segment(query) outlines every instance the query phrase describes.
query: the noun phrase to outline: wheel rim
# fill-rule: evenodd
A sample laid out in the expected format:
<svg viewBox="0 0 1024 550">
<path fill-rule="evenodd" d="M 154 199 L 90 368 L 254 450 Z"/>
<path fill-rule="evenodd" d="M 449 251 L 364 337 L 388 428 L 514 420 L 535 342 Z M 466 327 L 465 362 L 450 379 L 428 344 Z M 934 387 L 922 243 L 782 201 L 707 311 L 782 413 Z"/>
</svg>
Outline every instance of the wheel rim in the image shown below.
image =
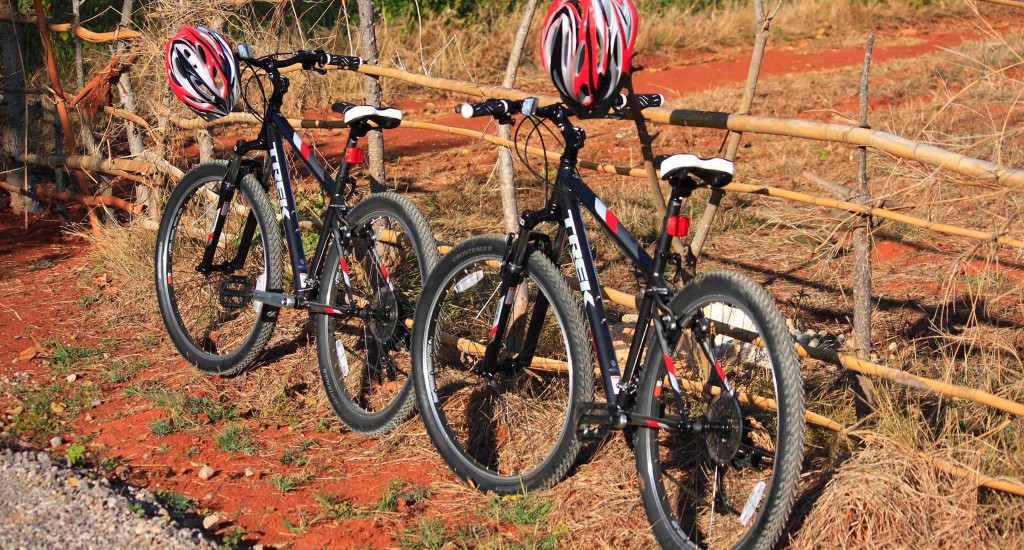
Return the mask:
<svg viewBox="0 0 1024 550">
<path fill-rule="evenodd" d="M 650 458 L 664 514 L 676 531 L 700 548 L 731 548 L 755 535 L 762 511 L 768 500 L 774 474 L 779 424 L 778 412 L 769 406 L 754 406 L 748 402 L 766 403 L 755 398 L 778 399 L 772 362 L 765 350 L 720 334 L 712 334 L 715 354 L 731 385 L 740 397 L 739 401 L 718 388 L 701 390 L 712 366 L 700 350 L 698 343 L 690 331 L 684 330 L 671 357 L 682 387 L 682 406 L 689 416 L 724 427 L 713 433 L 695 436 L 672 430 L 659 430 L 653 434 Z M 699 310 L 713 323 L 762 334 L 745 307 L 720 297 L 708 297 L 690 311 Z M 682 417 L 663 364 L 654 412 L 666 418 Z"/>
<path fill-rule="evenodd" d="M 573 376 L 567 366 L 571 363 L 569 342 L 564 329 L 565 323 L 549 306 L 531 369 L 514 364 L 520 356 L 532 313 L 532 307 L 510 319 L 497 364 L 504 366 L 491 380 L 474 371 L 482 358 L 482 344 L 486 342 L 496 318 L 500 280 L 499 255 L 488 259 L 477 258 L 456 270 L 457 275 L 449 280 L 435 308 L 424 358 L 433 407 L 429 411 L 455 452 L 482 475 L 497 478 L 531 478 L 560 455 L 558 447 L 570 426 Z M 542 289 L 529 277 L 516 289 L 512 304 L 534 304 Z"/>
<path fill-rule="evenodd" d="M 201 181 L 184 200 L 169 235 L 170 244 L 166 253 L 166 279 L 170 300 L 180 328 L 195 349 L 204 354 L 216 357 L 230 355 L 245 347 L 257 326 L 263 307 L 246 299 L 239 305 L 226 304 L 226 289 L 233 286 L 243 294 L 255 288 L 266 288 L 269 259 L 262 229 L 258 224 L 251 243 L 249 252 L 242 267 L 230 274 L 219 272 L 204 275 L 195 270 L 202 260 L 208 235 L 212 232 L 221 180 L 218 176 Z M 251 208 L 243 193 L 238 188 L 230 204 L 213 265 L 223 264 L 234 259 L 242 243 L 243 230 Z M 234 278 L 234 285 L 229 285 L 228 277 Z"/>
</svg>

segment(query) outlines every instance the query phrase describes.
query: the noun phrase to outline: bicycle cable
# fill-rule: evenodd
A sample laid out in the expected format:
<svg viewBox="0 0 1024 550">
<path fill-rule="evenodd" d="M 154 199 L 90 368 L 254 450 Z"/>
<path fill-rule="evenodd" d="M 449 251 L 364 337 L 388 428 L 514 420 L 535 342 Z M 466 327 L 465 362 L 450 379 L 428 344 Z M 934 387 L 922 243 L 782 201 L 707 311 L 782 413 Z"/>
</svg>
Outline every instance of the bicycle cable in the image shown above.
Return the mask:
<svg viewBox="0 0 1024 550">
<path fill-rule="evenodd" d="M 548 151 L 542 130 L 547 131 L 559 145 L 564 145 L 556 132 L 548 125 L 547 121 L 533 115 L 524 119 L 517 125 L 513 138 L 514 148 L 518 159 L 537 180 L 545 186 L 545 203 L 549 200 L 552 187 L 550 176 L 550 161 L 547 155 Z M 529 161 L 529 156 L 525 151 L 535 133 L 539 139 L 544 163 L 544 175 L 535 170 Z M 531 122 L 532 126 L 523 141 L 520 150 L 520 133 L 527 121 Z"/>
<path fill-rule="evenodd" d="M 260 92 L 262 105 L 266 108 L 267 98 L 262 80 L 259 73 L 250 65 L 245 68 L 253 73 L 245 81 L 243 88 L 242 99 L 248 111 L 255 116 L 260 123 L 263 123 L 265 117 L 258 112 L 251 104 L 248 97 L 250 84 L 255 80 Z"/>
</svg>

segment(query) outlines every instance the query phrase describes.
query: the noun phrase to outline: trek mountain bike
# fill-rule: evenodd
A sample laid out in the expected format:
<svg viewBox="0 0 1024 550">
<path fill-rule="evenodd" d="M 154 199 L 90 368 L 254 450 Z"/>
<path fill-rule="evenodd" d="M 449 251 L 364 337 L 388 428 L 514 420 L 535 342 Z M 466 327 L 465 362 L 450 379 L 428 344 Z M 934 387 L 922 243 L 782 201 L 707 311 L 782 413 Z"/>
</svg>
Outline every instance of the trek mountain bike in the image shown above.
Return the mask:
<svg viewBox="0 0 1024 550">
<path fill-rule="evenodd" d="M 330 55 L 321 50 L 301 50 L 286 58 L 274 55 L 255 58 L 249 45 L 241 44 L 237 57 L 256 77 L 265 107 L 261 115 L 246 101 L 247 106 L 263 123 L 257 140 L 236 142 L 231 160 L 203 163 L 187 173 L 170 194 L 159 228 L 155 256 L 155 280 L 160 310 L 171 340 L 183 357 L 207 374 L 236 375 L 254 363 L 270 340 L 281 307 L 308 310 L 315 320 L 315 335 L 320 375 L 336 415 L 353 430 L 371 435 L 385 432 L 409 416 L 414 402 L 408 375 L 411 316 L 424 279 L 438 261 L 436 243 L 425 218 L 409 200 L 391 192 L 375 194 L 351 207 L 348 202 L 356 188 L 350 171 L 364 160 L 357 141 L 373 128 L 392 129 L 400 124 L 402 112 L 337 102 L 331 109 L 343 115 L 349 131 L 345 153 L 333 181 L 280 111 L 290 83 L 280 70 L 298 64 L 305 70 L 322 72 L 327 65 L 353 70 L 363 62 L 357 57 Z M 287 141 L 327 198 L 312 258 L 307 261 L 284 145 Z M 274 183 L 284 230 L 283 236 L 268 194 L 268 179 Z M 268 78 L 273 89 L 267 98 L 260 78 Z M 283 260 L 285 242 L 291 262 L 286 270 Z M 245 157 L 251 152 L 264 152 L 263 159 Z"/>
<path fill-rule="evenodd" d="M 671 254 L 670 239 L 687 235 L 690 220 L 680 214 L 682 202 L 700 185 L 722 186 L 732 180 L 732 162 L 681 154 L 663 159 L 660 174 L 671 186 L 666 218 L 651 257 L 582 179 L 575 165 L 587 134 L 570 122 L 570 108 L 560 104 L 539 108 L 536 100 L 488 101 L 462 107 L 463 116 L 495 116 L 508 121 L 513 114 L 554 123 L 565 145 L 545 207 L 522 212 L 518 234 L 473 237 L 450 250 L 428 278 L 415 314 L 412 344 L 414 382 L 419 410 L 434 444 L 453 472 L 479 489 L 507 494 L 547 487 L 564 477 L 576 459 L 583 439 L 602 439 L 615 429 L 632 433 L 642 501 L 658 542 L 666 548 L 720 547 L 769 548 L 777 541 L 794 500 L 803 450 L 803 393 L 796 353 L 777 305 L 759 284 L 737 273 L 713 270 L 675 290 L 666 281 L 665 269 L 680 258 Z M 581 205 L 592 214 L 633 265 L 644 286 L 630 348 L 622 367 L 615 352 L 593 254 L 583 223 Z M 595 401 L 593 355 L 597 358 L 605 401 Z M 659 96 L 637 96 L 637 107 L 660 105 Z M 544 222 L 556 224 L 554 234 L 536 230 Z M 581 297 L 583 308 L 572 294 L 569 278 Z"/>
</svg>

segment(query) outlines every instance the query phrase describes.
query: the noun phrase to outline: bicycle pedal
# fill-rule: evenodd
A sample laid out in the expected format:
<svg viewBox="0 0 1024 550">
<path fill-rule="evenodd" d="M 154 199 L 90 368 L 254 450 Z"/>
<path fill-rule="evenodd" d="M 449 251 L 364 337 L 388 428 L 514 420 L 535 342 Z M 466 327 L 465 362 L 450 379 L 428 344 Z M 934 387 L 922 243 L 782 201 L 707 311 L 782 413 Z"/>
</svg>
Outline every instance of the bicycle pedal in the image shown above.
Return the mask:
<svg viewBox="0 0 1024 550">
<path fill-rule="evenodd" d="M 234 309 L 246 307 L 252 298 L 252 286 L 247 277 L 239 276 L 228 276 L 221 282 L 219 296 L 219 300 L 222 307 Z"/>
<path fill-rule="evenodd" d="M 623 424 L 621 414 L 614 405 L 606 403 L 589 403 L 584 413 L 580 415 L 577 425 L 577 432 L 581 439 L 591 441 L 603 440 L 612 430 L 621 428 Z"/>
</svg>

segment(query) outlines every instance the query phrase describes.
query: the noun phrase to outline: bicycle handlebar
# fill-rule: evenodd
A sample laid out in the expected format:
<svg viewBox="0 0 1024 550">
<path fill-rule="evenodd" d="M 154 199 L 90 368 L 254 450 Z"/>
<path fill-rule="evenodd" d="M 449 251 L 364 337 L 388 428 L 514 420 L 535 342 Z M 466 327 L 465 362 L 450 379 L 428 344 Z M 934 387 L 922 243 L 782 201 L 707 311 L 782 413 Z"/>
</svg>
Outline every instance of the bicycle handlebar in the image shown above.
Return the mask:
<svg viewBox="0 0 1024 550">
<path fill-rule="evenodd" d="M 635 98 L 641 110 L 653 107 L 661 107 L 664 103 L 664 96 L 661 94 L 635 94 Z M 620 94 L 616 100 L 613 108 L 617 111 L 625 110 L 628 106 L 628 96 L 625 94 Z"/>
<path fill-rule="evenodd" d="M 455 110 L 466 119 L 484 116 L 500 117 L 521 114 L 525 102 L 533 100 L 535 106 L 536 99 L 531 98 L 526 100 L 488 100 L 481 102 L 463 104 Z M 660 94 L 638 94 L 634 96 L 641 110 L 653 107 L 660 107 L 664 102 L 664 97 Z M 613 106 L 614 114 L 621 114 L 628 106 L 628 98 L 625 94 L 621 94 Z M 546 118 L 546 107 L 530 113 Z"/>
<path fill-rule="evenodd" d="M 359 57 L 330 54 L 322 50 L 299 50 L 290 58 L 278 60 L 272 56 L 250 59 L 240 59 L 249 64 L 269 71 L 282 69 L 297 64 L 301 64 L 304 70 L 316 70 L 328 66 L 332 66 L 351 70 L 356 69 L 363 64 L 363 60 Z"/>
<path fill-rule="evenodd" d="M 483 116 L 491 116 L 496 117 L 506 115 L 512 115 L 521 113 L 524 100 L 509 101 L 505 100 L 487 100 L 482 102 L 462 105 L 455 111 L 467 119 Z"/>
</svg>

